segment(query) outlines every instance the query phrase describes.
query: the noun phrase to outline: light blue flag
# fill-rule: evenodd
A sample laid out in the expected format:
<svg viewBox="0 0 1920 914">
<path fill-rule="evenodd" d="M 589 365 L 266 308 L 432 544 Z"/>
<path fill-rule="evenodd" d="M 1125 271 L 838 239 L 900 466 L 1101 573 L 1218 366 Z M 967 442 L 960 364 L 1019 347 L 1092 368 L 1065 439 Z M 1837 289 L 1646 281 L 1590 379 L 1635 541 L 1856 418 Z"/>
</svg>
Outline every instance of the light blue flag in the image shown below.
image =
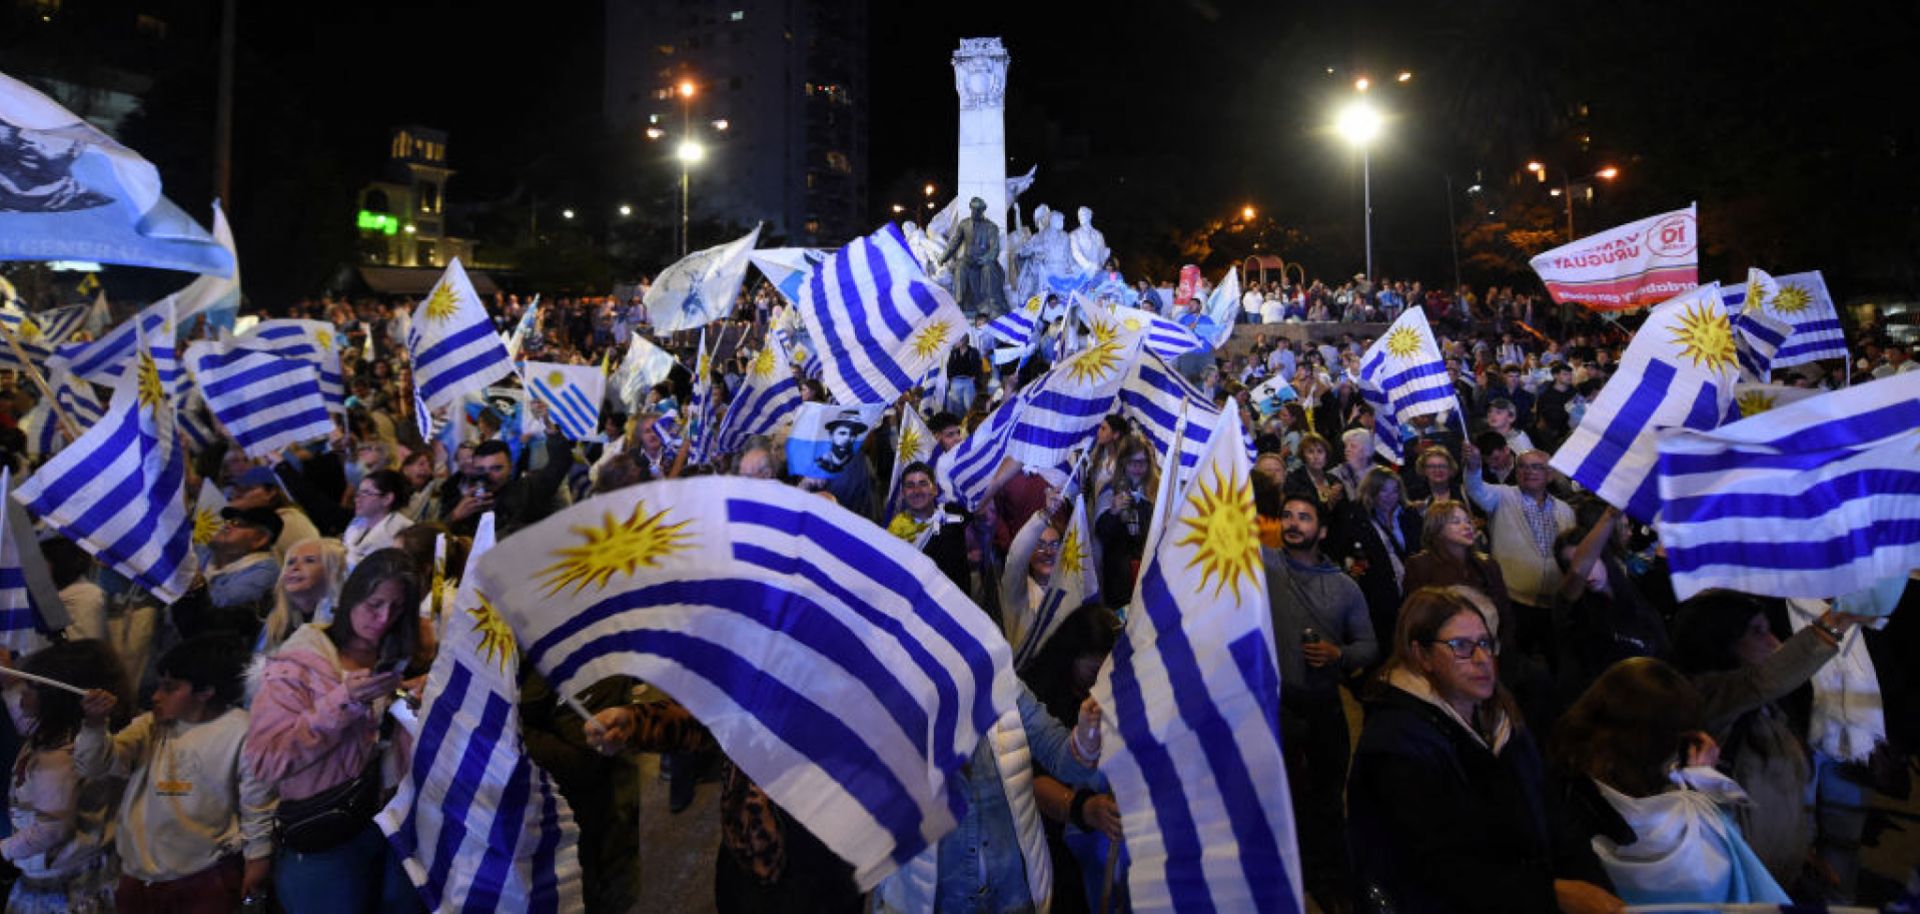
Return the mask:
<svg viewBox="0 0 1920 914">
<path fill-rule="evenodd" d="M 407 338 L 415 386 L 426 405 L 435 410 L 454 404 L 465 393 L 480 390 L 513 372 L 513 365 L 459 259 L 453 259 L 426 299 L 414 310 Z"/>
<path fill-rule="evenodd" d="M 1237 267 L 1231 267 L 1226 278 L 1211 291 L 1203 311 L 1203 320 L 1197 329 L 1197 335 L 1215 349 L 1219 349 L 1231 338 L 1233 329 L 1242 310 L 1242 290 Z"/>
<path fill-rule="evenodd" d="M 185 455 L 179 445 L 173 405 L 163 385 L 150 342 L 173 342 L 169 334 L 155 338 L 137 337 L 134 365 L 117 385 L 106 415 L 71 445 L 59 452 L 21 485 L 14 497 L 45 523 L 81 545 L 101 562 L 144 586 L 164 603 L 180 599 L 197 570 L 191 549 L 192 519 L 186 508 Z"/>
<path fill-rule="evenodd" d="M 667 378 L 676 363 L 672 356 L 636 331 L 630 337 L 627 351 L 614 375 L 614 383 L 622 401 L 630 412 L 637 412 L 642 408 L 647 394 L 654 386 Z"/>
<path fill-rule="evenodd" d="M 757 224 L 753 231 L 734 241 L 693 253 L 662 271 L 649 288 L 644 300 L 650 323 L 657 334 L 693 329 L 732 314 L 760 228 Z"/>
<path fill-rule="evenodd" d="M 520 359 L 528 338 L 535 332 L 539 319 L 540 296 L 536 294 L 533 300 L 528 304 L 506 343 L 506 348 L 510 359 Z"/>
<path fill-rule="evenodd" d="M 214 207 L 214 239 L 233 257 L 235 266 L 230 276 L 206 275 L 198 278 L 176 294 L 176 322 L 181 335 L 213 337 L 217 331 L 233 332 L 241 303 L 241 280 L 233 234 L 223 210 L 216 200 Z"/>
<path fill-rule="evenodd" d="M 966 320 L 948 292 L 928 278 L 913 257 L 898 226 L 891 224 L 838 250 L 810 274 L 799 307 L 822 368 L 825 384 L 839 403 L 892 405 L 931 367 L 944 360 L 951 346 L 967 328 Z"/>
<path fill-rule="evenodd" d="M 156 167 L 23 82 L 0 73 L 0 260 L 79 260 L 228 275 L 236 268 L 232 254 L 163 195 Z"/>
<path fill-rule="evenodd" d="M 1681 600 L 1714 586 L 1776 597 L 1830 598 L 1853 593 L 1920 567 L 1920 373 L 1909 372 L 1804 399 L 1713 430 L 1677 429 L 1661 435 L 1658 445 L 1659 532 Z"/>
<path fill-rule="evenodd" d="M 1763 313 L 1789 325 L 1793 329 L 1772 359 L 1774 367 L 1784 368 L 1819 360 L 1849 358 L 1844 332 L 1834 301 L 1827 289 L 1822 273 L 1818 270 L 1772 277 L 1756 269 L 1750 269 L 1748 281 L 1744 286 L 1722 290 L 1727 305 L 1742 305 L 1758 297 Z"/>
<path fill-rule="evenodd" d="M 522 374 L 523 384 L 534 400 L 547 404 L 549 421 L 557 425 L 566 436 L 575 441 L 585 441 L 598 434 L 602 401 L 605 395 L 606 376 L 596 365 L 573 365 L 530 361 L 523 363 Z"/>
<path fill-rule="evenodd" d="M 1731 410 L 1738 373 L 1735 333 L 1720 297 L 1719 285 L 1712 282 L 1654 307 L 1625 350 L 1618 370 L 1553 457 L 1551 465 L 1637 521 L 1650 524 L 1659 508 L 1659 495 L 1654 475 L 1659 430 L 1677 427 L 1711 431 Z"/>
<path fill-rule="evenodd" d="M 313 365 L 318 373 L 320 387 L 329 412 L 344 416 L 346 394 L 341 363 L 340 348 L 342 341 L 334 325 L 326 321 L 301 319 L 273 319 L 260 321 L 232 340 L 236 346 L 283 357 L 302 359 Z"/>
<path fill-rule="evenodd" d="M 852 461 L 861 459 L 860 450 L 865 437 L 880 421 L 884 407 L 877 405 L 843 406 L 819 403 L 802 403 L 797 410 L 792 427 L 786 441 L 786 455 L 790 475 L 817 478 L 829 478 L 839 475 Z"/>
<path fill-rule="evenodd" d="M 776 341 L 769 339 L 758 354 L 750 361 L 739 391 L 735 392 L 724 418 L 715 433 L 714 452 L 721 454 L 736 453 L 744 449 L 751 437 L 771 434 L 791 418 L 802 402 L 799 386 L 785 352 Z"/>
<path fill-rule="evenodd" d="M 393 797 L 375 818 L 429 911 L 497 911 L 568 914 L 585 910 L 576 829 L 570 808 L 545 770 L 532 763 L 522 740 L 517 708 L 519 653 L 514 633 L 494 603 L 478 591 L 476 565 L 494 544 L 493 514 L 482 516 L 461 583 L 442 624 L 441 641 L 412 727 L 414 742 L 411 763 Z"/>
<path fill-rule="evenodd" d="M 635 676 L 664 691 L 704 724 L 730 760 L 803 827 L 851 867 L 858 888 L 867 890 L 953 829 L 966 804 L 959 772 L 994 722 L 1017 707 L 1010 649 L 996 626 L 927 557 L 857 514 L 800 489 L 771 480 L 728 478 L 724 486 L 698 479 L 649 482 L 593 497 L 513 535 L 513 548 L 490 550 L 477 563 L 478 597 L 504 616 L 531 663 L 564 695 L 613 675 Z"/>
<path fill-rule="evenodd" d="M 799 248 L 772 248 L 753 251 L 749 256 L 752 264 L 762 272 L 786 302 L 797 307 L 808 276 L 817 265 L 825 260 L 829 252 L 817 249 Z"/>
<path fill-rule="evenodd" d="M 249 457 L 268 457 L 290 445 L 327 437 L 334 430 L 314 365 L 303 359 L 285 357 L 224 344 L 201 341 L 188 345 L 186 360 L 203 399 L 228 433 Z"/>
<path fill-rule="evenodd" d="M 1152 533 L 1126 626 L 1092 689 L 1103 713 L 1100 769 L 1109 779 L 1120 809 L 1129 857 L 1128 886 L 1133 911 L 1303 911 L 1299 859 L 1279 727 L 1279 679 L 1251 479 L 1237 410 L 1224 410 L 1212 432 L 1206 458 Z"/>
</svg>

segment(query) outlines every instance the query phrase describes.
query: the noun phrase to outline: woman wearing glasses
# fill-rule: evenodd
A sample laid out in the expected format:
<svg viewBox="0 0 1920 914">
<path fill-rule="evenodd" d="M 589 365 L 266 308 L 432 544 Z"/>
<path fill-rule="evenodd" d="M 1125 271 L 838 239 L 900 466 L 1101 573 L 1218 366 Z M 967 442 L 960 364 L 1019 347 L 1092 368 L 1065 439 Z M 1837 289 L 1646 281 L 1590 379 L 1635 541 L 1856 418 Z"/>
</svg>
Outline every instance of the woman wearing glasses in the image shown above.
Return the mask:
<svg viewBox="0 0 1920 914">
<path fill-rule="evenodd" d="M 1497 677 L 1497 644 L 1478 609 L 1457 594 L 1430 588 L 1415 592 L 1403 605 L 1393 643 L 1393 655 L 1380 674 L 1353 759 L 1348 785 L 1350 836 L 1364 904 L 1410 914 L 1562 911 L 1577 914 L 1623 910 L 1585 837 L 1562 826 L 1547 805 L 1543 766 L 1535 743 Z"/>
</svg>

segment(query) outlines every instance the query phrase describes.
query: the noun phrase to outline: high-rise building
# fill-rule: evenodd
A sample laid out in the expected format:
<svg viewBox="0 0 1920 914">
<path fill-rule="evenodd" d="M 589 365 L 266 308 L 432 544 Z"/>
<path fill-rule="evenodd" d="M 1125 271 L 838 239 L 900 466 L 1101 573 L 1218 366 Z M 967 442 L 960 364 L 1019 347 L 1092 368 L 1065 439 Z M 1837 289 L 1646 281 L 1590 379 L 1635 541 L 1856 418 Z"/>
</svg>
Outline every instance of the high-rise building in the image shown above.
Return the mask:
<svg viewBox="0 0 1920 914">
<path fill-rule="evenodd" d="M 843 242 L 865 232 L 868 161 L 867 0 L 607 0 L 604 124 L 623 141 L 614 148 L 639 148 L 643 153 L 620 165 L 633 173 L 615 176 L 629 186 L 664 186 L 668 175 L 677 189 L 680 165 L 674 153 L 684 141 L 698 143 L 704 155 L 688 168 L 693 222 L 767 223 L 766 234 L 784 237 L 787 244 L 817 246 Z"/>
</svg>

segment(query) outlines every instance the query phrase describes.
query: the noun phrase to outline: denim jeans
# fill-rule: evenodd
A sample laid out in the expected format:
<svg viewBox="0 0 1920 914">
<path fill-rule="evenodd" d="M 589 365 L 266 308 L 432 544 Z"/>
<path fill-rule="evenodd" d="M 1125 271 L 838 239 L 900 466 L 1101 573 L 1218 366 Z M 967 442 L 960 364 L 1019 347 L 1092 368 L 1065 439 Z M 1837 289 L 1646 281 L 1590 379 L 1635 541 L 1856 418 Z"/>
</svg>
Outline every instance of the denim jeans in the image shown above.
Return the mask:
<svg viewBox="0 0 1920 914">
<path fill-rule="evenodd" d="M 283 849 L 277 854 L 273 869 L 274 890 L 278 903 L 289 914 L 395 914 L 419 911 L 422 906 L 412 884 L 380 828 L 370 821 L 360 833 L 339 846 L 322 852 L 304 853 Z"/>
<path fill-rule="evenodd" d="M 975 379 L 971 377 L 955 377 L 949 379 L 946 397 L 946 409 L 958 416 L 964 417 L 971 408 L 976 395 L 976 386 Z"/>
</svg>

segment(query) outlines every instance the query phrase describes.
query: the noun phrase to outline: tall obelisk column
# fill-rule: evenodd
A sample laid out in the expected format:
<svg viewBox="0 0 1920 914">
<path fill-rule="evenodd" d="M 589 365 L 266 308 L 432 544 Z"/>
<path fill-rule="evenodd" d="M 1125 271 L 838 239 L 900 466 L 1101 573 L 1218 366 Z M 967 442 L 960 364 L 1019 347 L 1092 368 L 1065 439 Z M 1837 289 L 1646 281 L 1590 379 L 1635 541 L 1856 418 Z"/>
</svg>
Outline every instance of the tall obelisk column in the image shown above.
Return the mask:
<svg viewBox="0 0 1920 914">
<path fill-rule="evenodd" d="M 1002 231 L 1001 265 L 1004 270 L 1009 260 L 1005 242 L 1009 228 L 1007 195 L 1004 108 L 1006 77 L 1010 58 L 998 37 L 984 38 L 963 38 L 952 59 L 959 102 L 958 167 L 957 193 L 960 203 L 959 216 L 965 217 L 969 200 L 976 196 L 986 202 L 986 214 Z"/>
</svg>

